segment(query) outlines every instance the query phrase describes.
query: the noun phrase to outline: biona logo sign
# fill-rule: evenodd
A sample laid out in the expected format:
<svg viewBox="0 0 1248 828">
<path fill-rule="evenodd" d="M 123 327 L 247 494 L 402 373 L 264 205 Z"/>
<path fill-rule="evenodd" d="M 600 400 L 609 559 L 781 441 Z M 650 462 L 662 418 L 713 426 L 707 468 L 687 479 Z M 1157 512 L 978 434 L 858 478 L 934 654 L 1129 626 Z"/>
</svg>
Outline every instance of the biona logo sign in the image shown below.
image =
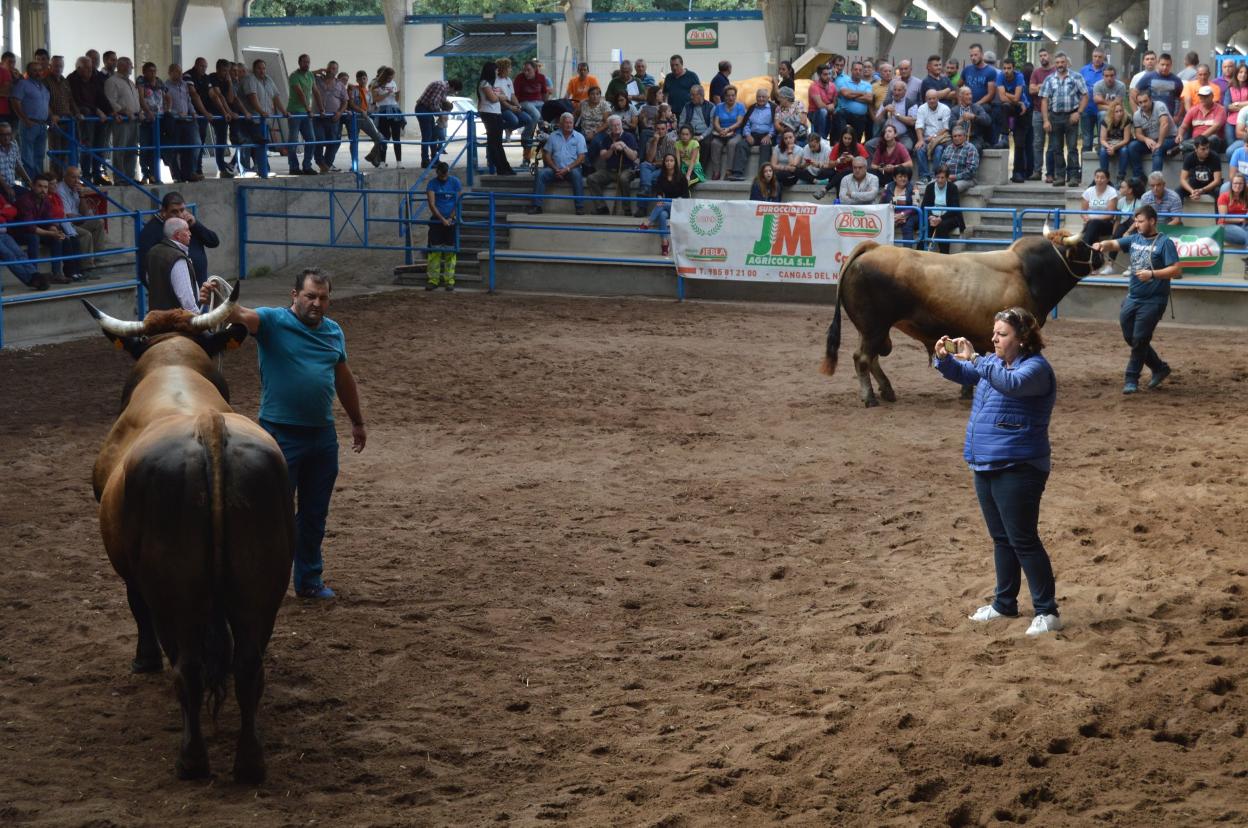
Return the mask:
<svg viewBox="0 0 1248 828">
<path fill-rule="evenodd" d="M 718 44 L 718 23 L 687 23 L 685 27 L 686 48 L 716 48 Z"/>
<path fill-rule="evenodd" d="M 837 216 L 835 228 L 839 236 L 857 238 L 873 238 L 879 236 L 882 231 L 882 222 L 878 216 L 864 211 L 854 210 L 845 212 Z"/>
</svg>

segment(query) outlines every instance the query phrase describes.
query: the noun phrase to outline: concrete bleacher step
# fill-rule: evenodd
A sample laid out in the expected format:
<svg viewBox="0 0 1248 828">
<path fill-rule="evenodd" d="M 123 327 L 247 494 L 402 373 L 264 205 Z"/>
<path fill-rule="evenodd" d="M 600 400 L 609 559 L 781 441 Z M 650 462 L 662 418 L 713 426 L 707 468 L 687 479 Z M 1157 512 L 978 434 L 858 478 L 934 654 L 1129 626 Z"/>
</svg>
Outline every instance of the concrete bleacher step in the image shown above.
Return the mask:
<svg viewBox="0 0 1248 828">
<path fill-rule="evenodd" d="M 1168 186 L 1177 187 L 1180 179 L 1183 161 L 1183 157 L 1181 153 L 1165 159 L 1162 171 L 1166 179 Z M 1081 154 L 1082 180 L 1085 186 L 1090 185 L 1093 180 L 1094 173 L 1100 166 L 1099 155 L 1095 152 L 1086 152 Z M 1108 169 L 1111 181 L 1118 181 L 1118 158 L 1111 158 Z M 1151 154 L 1145 156 L 1142 160 L 1142 164 L 1145 180 L 1151 171 Z M 1224 154 L 1222 160 L 1225 165 L 1227 158 Z M 1130 166 L 1127 175 L 1131 175 Z"/>
<path fill-rule="evenodd" d="M 109 278 L 72 285 L 56 286 L 45 292 L 31 291 L 7 274 L 3 288 L 6 297 L 19 297 L 31 300 L 5 305 L 3 312 L 5 347 L 20 347 L 58 341 L 98 333 L 98 324 L 84 309 L 80 300 L 84 298 L 109 315 L 124 319 L 134 318 L 136 314 L 136 296 L 134 286 L 124 286 L 125 279 Z M 94 291 L 86 295 L 63 295 L 66 290 L 79 290 L 86 286 Z M 9 279 L 14 280 L 12 288 Z"/>
<path fill-rule="evenodd" d="M 563 214 L 549 214 L 531 215 L 520 213 L 508 215 L 510 242 L 508 249 L 512 252 L 521 251 L 570 252 L 582 250 L 597 256 L 616 256 L 627 257 L 656 255 L 661 247 L 658 232 L 636 232 L 642 220 L 633 217 L 588 215 L 575 218 L 574 222 Z"/>
</svg>

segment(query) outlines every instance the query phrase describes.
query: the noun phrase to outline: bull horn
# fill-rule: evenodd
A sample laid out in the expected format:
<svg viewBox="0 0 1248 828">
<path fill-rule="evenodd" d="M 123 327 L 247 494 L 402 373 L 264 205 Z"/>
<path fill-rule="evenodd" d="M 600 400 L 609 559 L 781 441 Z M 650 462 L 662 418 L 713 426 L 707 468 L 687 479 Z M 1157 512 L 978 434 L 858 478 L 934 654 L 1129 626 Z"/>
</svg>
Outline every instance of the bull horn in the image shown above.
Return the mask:
<svg viewBox="0 0 1248 828">
<path fill-rule="evenodd" d="M 1062 244 L 1066 247 L 1077 247 L 1082 241 L 1082 237 L 1080 234 L 1073 234 L 1068 235 L 1062 239 Z"/>
<path fill-rule="evenodd" d="M 130 337 L 142 335 L 145 330 L 145 321 L 123 321 L 105 314 L 86 299 L 81 299 L 84 305 L 93 318 L 97 320 L 101 328 L 106 333 L 118 337 Z"/>
<path fill-rule="evenodd" d="M 229 299 L 216 308 L 206 313 L 198 314 L 192 317 L 189 324 L 192 329 L 199 331 L 210 330 L 219 326 L 228 320 L 236 304 L 240 291 L 240 284 L 236 283 L 230 295 Z"/>
<path fill-rule="evenodd" d="M 1050 225 L 1047 220 L 1046 220 L 1043 226 L 1042 233 L 1045 238 L 1049 238 L 1052 231 Z"/>
</svg>

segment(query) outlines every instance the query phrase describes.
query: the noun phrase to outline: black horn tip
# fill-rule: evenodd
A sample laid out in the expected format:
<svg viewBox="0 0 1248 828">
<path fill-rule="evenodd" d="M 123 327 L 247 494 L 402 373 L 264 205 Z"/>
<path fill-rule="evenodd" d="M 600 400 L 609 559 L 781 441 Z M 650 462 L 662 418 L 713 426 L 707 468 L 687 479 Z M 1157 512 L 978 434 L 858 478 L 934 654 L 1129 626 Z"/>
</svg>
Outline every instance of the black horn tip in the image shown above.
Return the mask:
<svg viewBox="0 0 1248 828">
<path fill-rule="evenodd" d="M 91 316 L 98 321 L 101 317 L 101 312 L 92 303 L 85 299 L 80 300 Z"/>
<path fill-rule="evenodd" d="M 235 282 L 235 283 L 229 298 L 229 302 L 233 303 L 237 302 L 240 293 L 241 285 L 241 278 Z"/>
</svg>

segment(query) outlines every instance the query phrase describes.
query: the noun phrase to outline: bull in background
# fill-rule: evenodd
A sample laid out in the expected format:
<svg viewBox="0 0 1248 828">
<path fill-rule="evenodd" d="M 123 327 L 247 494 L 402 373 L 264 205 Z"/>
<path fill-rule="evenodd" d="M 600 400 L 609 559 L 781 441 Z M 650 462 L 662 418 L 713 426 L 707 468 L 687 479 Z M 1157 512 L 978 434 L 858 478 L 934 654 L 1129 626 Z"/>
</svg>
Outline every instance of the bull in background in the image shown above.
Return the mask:
<svg viewBox="0 0 1248 828">
<path fill-rule="evenodd" d="M 209 313 L 195 315 L 183 310 L 155 311 L 139 322 L 116 320 L 83 300 L 109 339 L 137 360 L 123 391 L 122 411 L 104 443 L 94 467 L 93 481 L 104 544 L 112 565 L 124 581 L 138 633 L 134 672 L 154 672 L 163 669 L 162 652 L 170 661 L 183 718 L 182 745 L 175 766 L 180 779 L 207 777 L 210 765 L 199 722 L 206 692 L 214 719 L 226 697 L 228 674 L 233 671 L 241 721 L 233 775 L 239 782 L 258 783 L 265 777 L 265 762 L 255 719 L 264 684 L 263 656 L 290 578 L 293 555 L 293 510 L 284 458 L 273 438 L 248 419 L 233 412 L 227 401 L 229 391 L 210 358 L 247 335 L 241 324 L 219 333 L 208 332 L 227 318 L 239 293 L 236 286 L 229 301 Z"/>
<path fill-rule="evenodd" d="M 992 351 L 991 332 L 995 313 L 1008 307 L 1022 307 L 1032 312 L 1042 325 L 1056 304 L 1086 276 L 1102 264 L 1101 255 L 1084 243 L 1080 235 L 1046 228 L 1042 236 L 1019 238 L 1006 250 L 981 253 L 938 254 L 864 241 L 854 249 L 841 270 L 835 314 L 828 331 L 821 372 L 831 376 L 836 370 L 840 343 L 842 306 L 860 334 L 860 344 L 853 357 L 862 400 L 869 407 L 879 405 L 870 379 L 873 375 L 886 402 L 896 401 L 896 393 L 878 361 L 892 352 L 890 332 L 893 327 L 924 344 L 930 360 L 938 340 L 945 335 L 968 338 L 978 353 Z"/>
</svg>

